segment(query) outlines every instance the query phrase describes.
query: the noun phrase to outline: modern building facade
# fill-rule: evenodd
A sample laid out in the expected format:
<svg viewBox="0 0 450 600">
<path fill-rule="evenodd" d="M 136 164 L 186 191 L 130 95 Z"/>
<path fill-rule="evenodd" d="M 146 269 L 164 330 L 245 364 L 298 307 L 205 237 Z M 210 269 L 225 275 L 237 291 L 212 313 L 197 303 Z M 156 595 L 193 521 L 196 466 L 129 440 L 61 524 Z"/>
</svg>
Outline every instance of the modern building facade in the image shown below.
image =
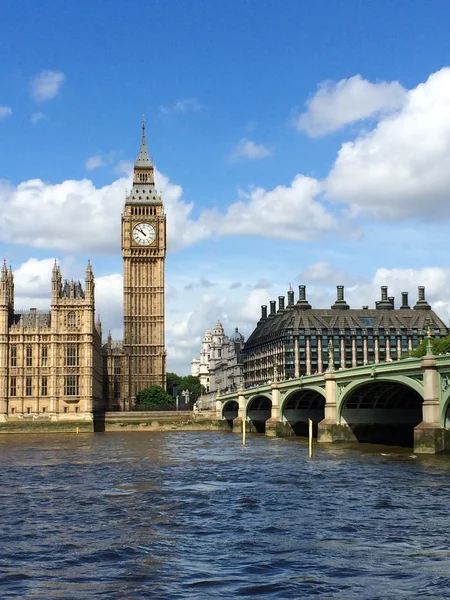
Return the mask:
<svg viewBox="0 0 450 600">
<path fill-rule="evenodd" d="M 212 332 L 208 329 L 203 338 L 200 357 L 191 360 L 191 374 L 199 377 L 200 381 L 206 392 L 202 398 L 203 403 L 212 404 L 215 399 L 216 395 L 226 393 L 240 388 L 244 384 L 243 371 L 243 357 L 242 352 L 244 345 L 244 338 L 237 327 L 231 336 L 226 336 L 221 322 L 218 320 Z"/>
<path fill-rule="evenodd" d="M 80 281 L 63 281 L 60 268 L 55 262 L 51 282 L 51 307 L 49 311 L 42 311 L 32 308 L 28 311 L 14 311 L 14 277 L 12 271 L 3 265 L 0 278 L 0 421 L 23 419 L 34 420 L 38 418 L 51 421 L 92 420 L 92 412 L 102 406 L 102 388 L 101 323 L 95 320 L 94 277 L 91 265 L 87 265 L 84 289 Z"/>
<path fill-rule="evenodd" d="M 152 384 L 166 388 L 165 316 L 164 312 L 165 294 L 166 217 L 162 200 L 155 187 L 154 166 L 148 152 L 145 127 L 143 120 L 141 146 L 134 165 L 133 186 L 126 198 L 122 219 L 122 251 L 124 274 L 124 342 L 113 341 L 110 337 L 103 347 L 104 365 L 104 394 L 110 410 L 129 410 L 134 404 L 137 393 Z"/>
<path fill-rule="evenodd" d="M 246 342 L 243 350 L 245 386 L 259 385 L 272 380 L 294 378 L 304 375 L 324 372 L 332 360 L 336 369 L 381 362 L 396 360 L 414 350 L 430 328 L 434 337 L 445 337 L 450 331 L 432 309 L 425 298 L 425 287 L 418 287 L 418 298 L 413 307 L 408 305 L 408 292 L 402 293 L 402 305 L 395 309 L 394 297 L 388 297 L 388 290 L 386 286 L 381 287 L 381 298 L 372 310 L 367 306 L 352 310 L 344 298 L 344 286 L 337 286 L 337 299 L 330 309 L 313 309 L 306 297 L 305 285 L 299 285 L 299 299 L 295 302 L 294 291 L 288 291 L 287 306 L 283 295 L 278 297 L 278 304 L 271 300 L 269 314 L 265 305 L 261 307 L 261 317 L 255 329 Z"/>
</svg>

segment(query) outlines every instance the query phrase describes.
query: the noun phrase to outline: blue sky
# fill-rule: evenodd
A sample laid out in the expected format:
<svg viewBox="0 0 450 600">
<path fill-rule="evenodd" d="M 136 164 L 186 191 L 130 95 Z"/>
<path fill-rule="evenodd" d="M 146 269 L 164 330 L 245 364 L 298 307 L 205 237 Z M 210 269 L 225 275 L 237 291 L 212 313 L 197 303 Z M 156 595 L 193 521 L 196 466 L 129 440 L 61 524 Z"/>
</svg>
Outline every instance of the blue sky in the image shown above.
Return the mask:
<svg viewBox="0 0 450 600">
<path fill-rule="evenodd" d="M 337 284 L 343 283 L 351 305 L 374 304 L 381 285 L 387 284 L 397 297 L 405 289 L 414 301 L 417 285 L 426 285 L 428 298 L 445 321 L 450 315 L 447 283 L 450 267 L 446 248 L 449 211 L 450 165 L 450 4 L 443 0 L 340 0 L 275 2 L 271 0 L 104 2 L 3 1 L 0 25 L 0 195 L 3 216 L 0 232 L 1 251 L 16 272 L 17 307 L 48 306 L 50 264 L 57 257 L 67 277 L 83 277 L 85 263 L 91 258 L 97 278 L 97 303 L 105 329 L 121 336 L 121 299 L 120 214 L 133 160 L 139 148 L 141 114 L 147 117 L 149 147 L 158 171 L 158 183 L 167 206 L 170 251 L 167 258 L 167 339 L 169 367 L 186 373 L 206 328 L 220 318 L 229 332 L 236 325 L 248 336 L 259 317 L 260 305 L 285 293 L 289 285 L 306 284 L 314 306 L 326 307 L 332 302 Z"/>
</svg>

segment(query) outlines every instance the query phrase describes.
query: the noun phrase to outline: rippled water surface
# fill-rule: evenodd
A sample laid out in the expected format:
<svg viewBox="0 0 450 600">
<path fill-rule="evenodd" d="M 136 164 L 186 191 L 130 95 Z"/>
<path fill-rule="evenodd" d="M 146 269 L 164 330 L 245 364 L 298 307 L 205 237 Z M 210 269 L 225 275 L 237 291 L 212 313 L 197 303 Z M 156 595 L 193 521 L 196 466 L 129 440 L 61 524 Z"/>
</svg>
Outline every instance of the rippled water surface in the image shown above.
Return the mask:
<svg viewBox="0 0 450 600">
<path fill-rule="evenodd" d="M 214 433 L 138 433 L 59 436 L 0 436 L 0 598 L 49 599 L 131 599 L 144 598 L 185 599 L 246 598 L 395 599 L 450 598 L 450 461 L 445 458 L 415 458 L 411 453 L 375 447 L 368 451 L 332 447 L 316 449 L 313 459 L 309 460 L 304 442 L 251 437 L 243 449 L 238 435 Z"/>
</svg>

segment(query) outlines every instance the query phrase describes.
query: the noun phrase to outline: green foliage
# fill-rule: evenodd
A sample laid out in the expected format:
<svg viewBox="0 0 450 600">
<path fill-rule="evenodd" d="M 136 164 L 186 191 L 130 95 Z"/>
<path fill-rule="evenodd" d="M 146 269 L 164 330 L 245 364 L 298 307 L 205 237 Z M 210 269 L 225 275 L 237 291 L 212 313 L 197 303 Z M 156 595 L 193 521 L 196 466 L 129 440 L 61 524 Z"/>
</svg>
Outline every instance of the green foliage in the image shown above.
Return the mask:
<svg viewBox="0 0 450 600">
<path fill-rule="evenodd" d="M 169 372 L 166 375 L 166 385 L 168 393 L 172 393 L 173 388 L 177 386 L 179 395 L 184 390 L 189 390 L 191 400 L 195 398 L 196 399 L 202 394 L 204 390 L 203 390 L 198 377 L 190 375 L 186 376 L 180 376 L 175 373 Z"/>
<path fill-rule="evenodd" d="M 450 353 L 450 335 L 443 338 L 431 338 L 432 351 L 433 355 L 437 355 L 441 354 Z M 423 339 L 414 351 L 410 353 L 410 357 L 419 358 L 425 356 L 427 347 L 427 339 Z"/>
<path fill-rule="evenodd" d="M 176 400 L 161 387 L 156 385 L 153 385 L 139 392 L 136 397 L 136 404 L 140 406 L 147 407 L 154 407 L 164 405 L 174 405 Z"/>
<path fill-rule="evenodd" d="M 202 391 L 202 387 L 200 383 L 199 377 L 188 375 L 189 376 L 182 377 L 180 382 L 181 390 L 189 390 L 191 399 L 194 397 L 197 398 L 201 395 Z"/>
<path fill-rule="evenodd" d="M 174 387 L 178 388 L 179 391 L 181 391 L 180 386 L 181 377 L 175 373 L 171 372 L 167 372 L 166 375 L 166 388 L 168 393 L 172 395 L 173 389 Z"/>
</svg>

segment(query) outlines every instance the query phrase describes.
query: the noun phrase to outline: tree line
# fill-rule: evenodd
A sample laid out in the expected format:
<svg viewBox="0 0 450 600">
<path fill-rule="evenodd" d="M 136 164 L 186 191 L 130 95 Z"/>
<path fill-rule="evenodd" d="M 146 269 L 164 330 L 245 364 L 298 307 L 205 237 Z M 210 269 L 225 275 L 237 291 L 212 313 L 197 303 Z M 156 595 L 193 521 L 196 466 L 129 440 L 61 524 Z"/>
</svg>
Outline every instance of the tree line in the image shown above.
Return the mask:
<svg viewBox="0 0 450 600">
<path fill-rule="evenodd" d="M 154 385 L 144 389 L 139 392 L 136 397 L 136 404 L 141 407 L 174 406 L 176 403 L 176 398 L 178 395 L 180 404 L 183 398 L 182 391 L 189 391 L 189 399 L 191 403 L 196 400 L 202 394 L 203 390 L 198 377 L 190 375 L 186 376 L 182 376 L 169 371 L 166 375 L 166 391 L 160 386 Z"/>
</svg>

